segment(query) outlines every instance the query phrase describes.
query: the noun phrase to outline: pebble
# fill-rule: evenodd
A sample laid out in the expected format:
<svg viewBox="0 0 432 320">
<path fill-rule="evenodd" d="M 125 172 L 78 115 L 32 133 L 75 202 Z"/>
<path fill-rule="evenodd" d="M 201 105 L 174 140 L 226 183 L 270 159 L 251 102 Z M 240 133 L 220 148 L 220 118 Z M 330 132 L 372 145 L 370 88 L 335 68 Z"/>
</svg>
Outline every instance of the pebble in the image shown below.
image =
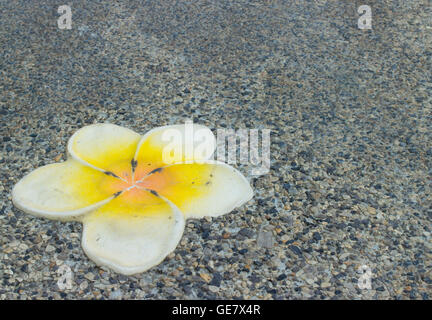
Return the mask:
<svg viewBox="0 0 432 320">
<path fill-rule="evenodd" d="M 82 281 L 84 282 L 81 282 L 79 286 L 80 290 L 84 291 L 85 290 L 88 288 L 88 282 L 86 281 Z"/>
<path fill-rule="evenodd" d="M 218 293 L 220 289 L 220 288 L 216 286 L 211 285 L 208 287 L 210 291 L 214 293 Z"/>
<path fill-rule="evenodd" d="M 302 252 L 300 248 L 294 245 L 290 245 L 292 246 L 289 246 L 290 250 L 297 255 L 300 256 L 302 255 Z"/>
<path fill-rule="evenodd" d="M 120 299 L 122 298 L 123 294 L 121 290 L 113 290 L 115 291 L 111 291 L 109 295 L 109 299 L 113 300 Z"/>
<path fill-rule="evenodd" d="M 51 245 L 47 245 L 46 249 L 44 250 L 49 253 L 55 251 L 56 249 L 55 247 Z"/>
<path fill-rule="evenodd" d="M 83 276 L 88 280 L 93 281 L 95 277 L 95 276 L 94 274 L 89 272 L 90 273 L 87 273 Z"/>
<path fill-rule="evenodd" d="M 210 275 L 206 273 L 200 273 L 200 277 L 206 282 L 208 283 L 212 279 Z"/>
</svg>

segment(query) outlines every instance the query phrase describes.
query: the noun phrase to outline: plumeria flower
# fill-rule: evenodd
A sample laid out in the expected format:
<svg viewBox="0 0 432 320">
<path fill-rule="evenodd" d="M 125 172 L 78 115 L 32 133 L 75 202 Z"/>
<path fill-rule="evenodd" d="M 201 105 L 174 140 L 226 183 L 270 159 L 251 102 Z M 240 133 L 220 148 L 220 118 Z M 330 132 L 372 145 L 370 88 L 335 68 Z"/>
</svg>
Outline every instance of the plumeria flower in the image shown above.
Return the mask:
<svg viewBox="0 0 432 320">
<path fill-rule="evenodd" d="M 239 171 L 228 165 L 211 159 L 215 144 L 214 136 L 208 128 L 194 124 L 192 130 L 203 132 L 212 139 L 205 139 L 198 146 L 196 140 L 185 139 L 186 133 L 185 125 L 158 127 L 141 136 L 133 131 L 113 124 L 95 124 L 81 128 L 70 139 L 67 146 L 68 158 L 65 162 L 51 164 L 38 168 L 21 179 L 15 186 L 12 192 L 13 203 L 20 209 L 32 215 L 64 221 L 79 221 L 83 223 L 82 247 L 89 258 L 99 265 L 108 267 L 120 273 L 128 275 L 142 272 L 158 264 L 175 249 L 183 234 L 186 218 L 214 217 L 226 214 L 252 198 L 253 192 L 248 181 Z M 167 144 L 165 134 L 173 130 L 181 135 L 171 143 L 171 148 L 179 150 L 212 149 L 211 153 L 201 152 L 182 152 L 175 162 L 167 161 L 166 150 Z"/>
</svg>

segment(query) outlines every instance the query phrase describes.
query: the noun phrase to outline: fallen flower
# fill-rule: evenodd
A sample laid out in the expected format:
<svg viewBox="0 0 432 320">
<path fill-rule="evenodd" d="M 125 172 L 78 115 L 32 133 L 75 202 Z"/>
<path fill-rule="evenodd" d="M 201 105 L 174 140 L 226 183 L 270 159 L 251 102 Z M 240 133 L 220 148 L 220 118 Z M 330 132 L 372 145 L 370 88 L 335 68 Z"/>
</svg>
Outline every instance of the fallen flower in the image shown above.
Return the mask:
<svg viewBox="0 0 432 320">
<path fill-rule="evenodd" d="M 95 124 L 81 128 L 70 139 L 67 146 L 68 158 L 65 162 L 51 164 L 38 168 L 21 179 L 15 186 L 12 192 L 12 199 L 15 206 L 32 215 L 64 221 L 79 221 L 83 223 L 82 247 L 89 258 L 99 265 L 106 266 L 120 273 L 128 275 L 145 271 L 158 264 L 171 252 L 175 249 L 182 236 L 186 218 L 216 217 L 228 213 L 252 198 L 253 192 L 246 178 L 238 171 L 227 164 L 209 159 L 209 155 L 201 158 L 195 153 L 192 157 L 184 153 L 179 162 L 167 163 L 162 153 L 167 144 L 162 137 L 167 130 L 175 130 L 184 136 L 186 133 L 183 125 L 168 126 L 155 128 L 142 137 L 133 131 L 113 124 Z M 204 130 L 215 139 L 210 130 L 204 126 L 194 125 L 194 130 Z M 187 139 L 179 139 L 177 147 L 184 150 Z"/>
</svg>

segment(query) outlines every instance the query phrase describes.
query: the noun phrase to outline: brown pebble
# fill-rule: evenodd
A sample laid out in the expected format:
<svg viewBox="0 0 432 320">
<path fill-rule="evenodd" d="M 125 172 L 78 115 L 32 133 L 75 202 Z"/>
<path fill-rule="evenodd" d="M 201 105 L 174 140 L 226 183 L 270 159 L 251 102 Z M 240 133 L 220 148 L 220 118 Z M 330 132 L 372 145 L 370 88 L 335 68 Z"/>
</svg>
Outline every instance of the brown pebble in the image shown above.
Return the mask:
<svg viewBox="0 0 432 320">
<path fill-rule="evenodd" d="M 200 277 L 206 282 L 208 283 L 209 281 L 210 283 L 211 277 L 209 274 L 204 273 L 200 273 Z"/>
</svg>

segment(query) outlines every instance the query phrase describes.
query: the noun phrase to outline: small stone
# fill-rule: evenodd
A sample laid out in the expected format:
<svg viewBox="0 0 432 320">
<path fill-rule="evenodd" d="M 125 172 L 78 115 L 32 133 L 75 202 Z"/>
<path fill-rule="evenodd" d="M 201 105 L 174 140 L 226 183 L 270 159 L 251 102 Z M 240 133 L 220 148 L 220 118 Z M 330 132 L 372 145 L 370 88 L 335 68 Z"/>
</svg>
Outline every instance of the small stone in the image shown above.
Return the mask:
<svg viewBox="0 0 432 320">
<path fill-rule="evenodd" d="M 90 272 L 89 272 L 83 276 L 85 277 L 85 278 L 91 281 L 95 280 L 94 279 L 94 274 Z"/>
<path fill-rule="evenodd" d="M 219 292 L 219 287 L 217 287 L 215 286 L 211 285 L 208 287 L 211 292 L 215 293 Z"/>
<path fill-rule="evenodd" d="M 345 253 L 344 253 L 338 258 L 341 260 L 343 260 L 352 254 L 347 252 Z"/>
<path fill-rule="evenodd" d="M 283 235 L 281 238 L 281 240 L 284 244 L 285 243 L 291 238 L 287 235 Z"/>
<path fill-rule="evenodd" d="M 209 283 L 211 280 L 211 276 L 208 274 L 204 273 L 200 273 L 200 277 L 206 282 Z"/>
<path fill-rule="evenodd" d="M 55 247 L 51 245 L 47 245 L 46 249 L 44 250 L 49 253 L 55 251 Z"/>
<path fill-rule="evenodd" d="M 9 243 L 9 247 L 14 248 L 18 246 L 19 246 L 20 242 L 18 241 L 14 241 Z"/>
<path fill-rule="evenodd" d="M 280 274 L 277 278 L 278 281 L 281 281 L 287 278 L 287 275 L 285 274 Z"/>
<path fill-rule="evenodd" d="M 376 213 L 376 209 L 372 207 L 368 207 L 367 210 L 368 213 L 372 215 L 375 215 Z"/>
<path fill-rule="evenodd" d="M 112 291 L 109 296 L 109 299 L 112 300 L 121 299 L 123 295 L 122 291 L 118 289 L 119 290 Z"/>
<path fill-rule="evenodd" d="M 21 250 L 23 250 L 23 251 L 28 249 L 28 246 L 24 243 L 20 243 L 22 244 L 19 244 L 18 248 Z"/>
<path fill-rule="evenodd" d="M 213 275 L 213 277 L 210 283 L 211 285 L 219 287 L 223 278 L 222 277 L 220 273 L 219 272 L 215 272 Z"/>
<path fill-rule="evenodd" d="M 292 253 L 293 252 L 299 256 L 303 255 L 302 254 L 302 252 L 300 248 L 294 245 L 292 245 L 288 247 L 291 249 Z"/>
<path fill-rule="evenodd" d="M 253 237 L 254 233 L 251 229 L 245 228 L 241 229 L 238 233 L 239 235 L 249 238 Z"/>
<path fill-rule="evenodd" d="M 80 290 L 84 291 L 84 290 L 88 288 L 88 283 L 87 281 L 83 281 L 79 286 Z"/>
</svg>

